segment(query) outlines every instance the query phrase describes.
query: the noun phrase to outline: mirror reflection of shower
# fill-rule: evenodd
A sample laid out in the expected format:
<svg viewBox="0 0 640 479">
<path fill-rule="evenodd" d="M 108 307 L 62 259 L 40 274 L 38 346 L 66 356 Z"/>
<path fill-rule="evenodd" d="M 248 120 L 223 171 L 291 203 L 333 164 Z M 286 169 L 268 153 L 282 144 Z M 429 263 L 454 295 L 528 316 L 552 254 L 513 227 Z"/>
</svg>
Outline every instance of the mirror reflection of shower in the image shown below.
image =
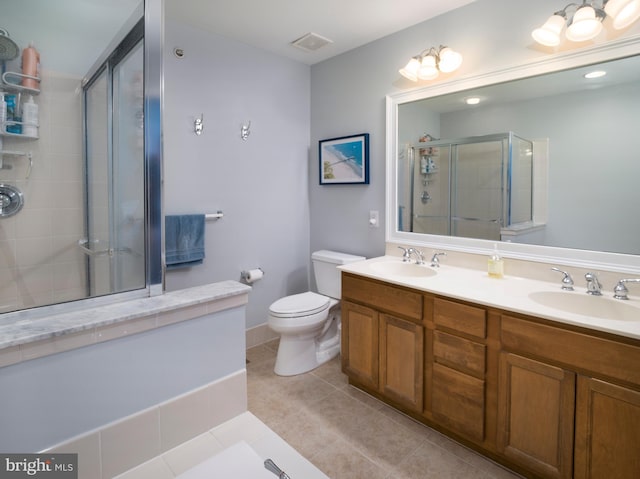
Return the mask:
<svg viewBox="0 0 640 479">
<path fill-rule="evenodd" d="M 405 162 L 400 161 L 398 176 L 403 177 L 404 187 L 399 190 L 402 218 L 399 225 L 400 231 L 478 238 L 493 240 L 512 240 L 515 232 L 523 231 L 533 223 L 533 180 L 533 142 L 508 133 L 450 140 L 438 140 L 427 134 L 421 135 L 417 143 L 406 145 Z"/>
</svg>

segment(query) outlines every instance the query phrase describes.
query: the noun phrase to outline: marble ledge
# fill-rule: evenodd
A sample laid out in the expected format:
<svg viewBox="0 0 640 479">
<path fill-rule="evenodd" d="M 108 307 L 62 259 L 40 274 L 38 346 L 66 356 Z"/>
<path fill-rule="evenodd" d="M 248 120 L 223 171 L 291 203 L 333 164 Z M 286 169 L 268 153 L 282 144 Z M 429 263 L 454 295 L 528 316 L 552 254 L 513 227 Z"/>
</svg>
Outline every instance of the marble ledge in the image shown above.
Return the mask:
<svg viewBox="0 0 640 479">
<path fill-rule="evenodd" d="M 169 292 L 161 295 L 124 301 L 112 304 L 36 318 L 24 318 L 5 324 L 0 324 L 0 367 L 26 360 L 124 336 L 182 321 L 246 304 L 252 287 L 230 280 Z"/>
</svg>

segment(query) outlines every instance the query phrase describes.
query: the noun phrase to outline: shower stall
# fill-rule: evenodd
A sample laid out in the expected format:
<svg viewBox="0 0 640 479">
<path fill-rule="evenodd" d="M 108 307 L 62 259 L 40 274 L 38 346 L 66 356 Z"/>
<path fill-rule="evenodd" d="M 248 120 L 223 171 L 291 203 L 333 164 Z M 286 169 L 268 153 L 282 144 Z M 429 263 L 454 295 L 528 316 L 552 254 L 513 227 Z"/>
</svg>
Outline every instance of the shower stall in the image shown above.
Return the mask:
<svg viewBox="0 0 640 479">
<path fill-rule="evenodd" d="M 144 68 L 143 41 L 144 26 L 141 20 L 116 48 L 97 67 L 83 86 L 85 188 L 85 236 L 77 241 L 86 258 L 88 296 L 98 296 L 145 287 L 145 192 L 144 177 L 144 97 L 143 82 Z"/>
<path fill-rule="evenodd" d="M 435 140 L 408 146 L 400 165 L 399 178 L 404 178 L 405 187 L 399 190 L 400 220 L 399 230 L 403 231 L 494 240 L 501 240 L 503 230 L 533 222 L 533 142 L 520 137 L 511 132 L 450 140 Z"/>
</svg>

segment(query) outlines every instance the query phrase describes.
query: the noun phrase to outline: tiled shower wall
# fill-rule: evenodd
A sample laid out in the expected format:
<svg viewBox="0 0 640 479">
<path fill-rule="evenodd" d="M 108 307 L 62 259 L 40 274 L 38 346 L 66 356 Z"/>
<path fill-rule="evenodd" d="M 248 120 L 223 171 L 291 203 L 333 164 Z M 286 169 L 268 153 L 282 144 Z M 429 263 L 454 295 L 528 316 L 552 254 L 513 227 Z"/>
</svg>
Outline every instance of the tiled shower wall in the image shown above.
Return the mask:
<svg viewBox="0 0 640 479">
<path fill-rule="evenodd" d="M 85 297 L 86 272 L 84 255 L 76 244 L 83 235 L 83 177 L 81 123 L 81 79 L 62 76 L 51 72 L 42 71 L 41 94 L 33 98 L 39 106 L 39 140 L 3 136 L 4 150 L 32 152 L 33 165 L 29 174 L 29 162 L 25 157 L 4 156 L 4 165 L 13 168 L 0 170 L 0 182 L 17 186 L 24 194 L 24 208 L 13 217 L 0 218 L 0 312 L 4 312 Z"/>
</svg>

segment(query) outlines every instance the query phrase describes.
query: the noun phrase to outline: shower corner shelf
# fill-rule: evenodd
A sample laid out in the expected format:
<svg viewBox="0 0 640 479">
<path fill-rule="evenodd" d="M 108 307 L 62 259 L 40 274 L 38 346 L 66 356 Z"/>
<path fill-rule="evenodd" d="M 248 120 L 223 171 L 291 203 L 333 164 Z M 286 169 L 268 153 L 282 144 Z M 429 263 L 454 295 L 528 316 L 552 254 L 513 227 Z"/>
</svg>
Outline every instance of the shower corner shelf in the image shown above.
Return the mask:
<svg viewBox="0 0 640 479">
<path fill-rule="evenodd" d="M 10 77 L 17 77 L 20 81 L 24 78 L 27 78 L 35 80 L 39 83 L 42 81 L 39 77 L 32 76 L 10 71 L 8 71 L 2 74 L 2 88 L 10 92 L 25 93 L 38 96 L 40 93 L 40 89 L 37 89 L 25 87 L 19 84 L 13 83 L 7 80 Z"/>
<path fill-rule="evenodd" d="M 4 127 L 3 127 L 0 132 L 0 136 L 14 138 L 24 140 L 26 141 L 37 140 L 39 139 L 39 136 L 27 135 L 19 133 L 14 133 L 5 131 Z M 12 123 L 19 124 L 25 124 L 22 122 L 14 122 Z"/>
</svg>

